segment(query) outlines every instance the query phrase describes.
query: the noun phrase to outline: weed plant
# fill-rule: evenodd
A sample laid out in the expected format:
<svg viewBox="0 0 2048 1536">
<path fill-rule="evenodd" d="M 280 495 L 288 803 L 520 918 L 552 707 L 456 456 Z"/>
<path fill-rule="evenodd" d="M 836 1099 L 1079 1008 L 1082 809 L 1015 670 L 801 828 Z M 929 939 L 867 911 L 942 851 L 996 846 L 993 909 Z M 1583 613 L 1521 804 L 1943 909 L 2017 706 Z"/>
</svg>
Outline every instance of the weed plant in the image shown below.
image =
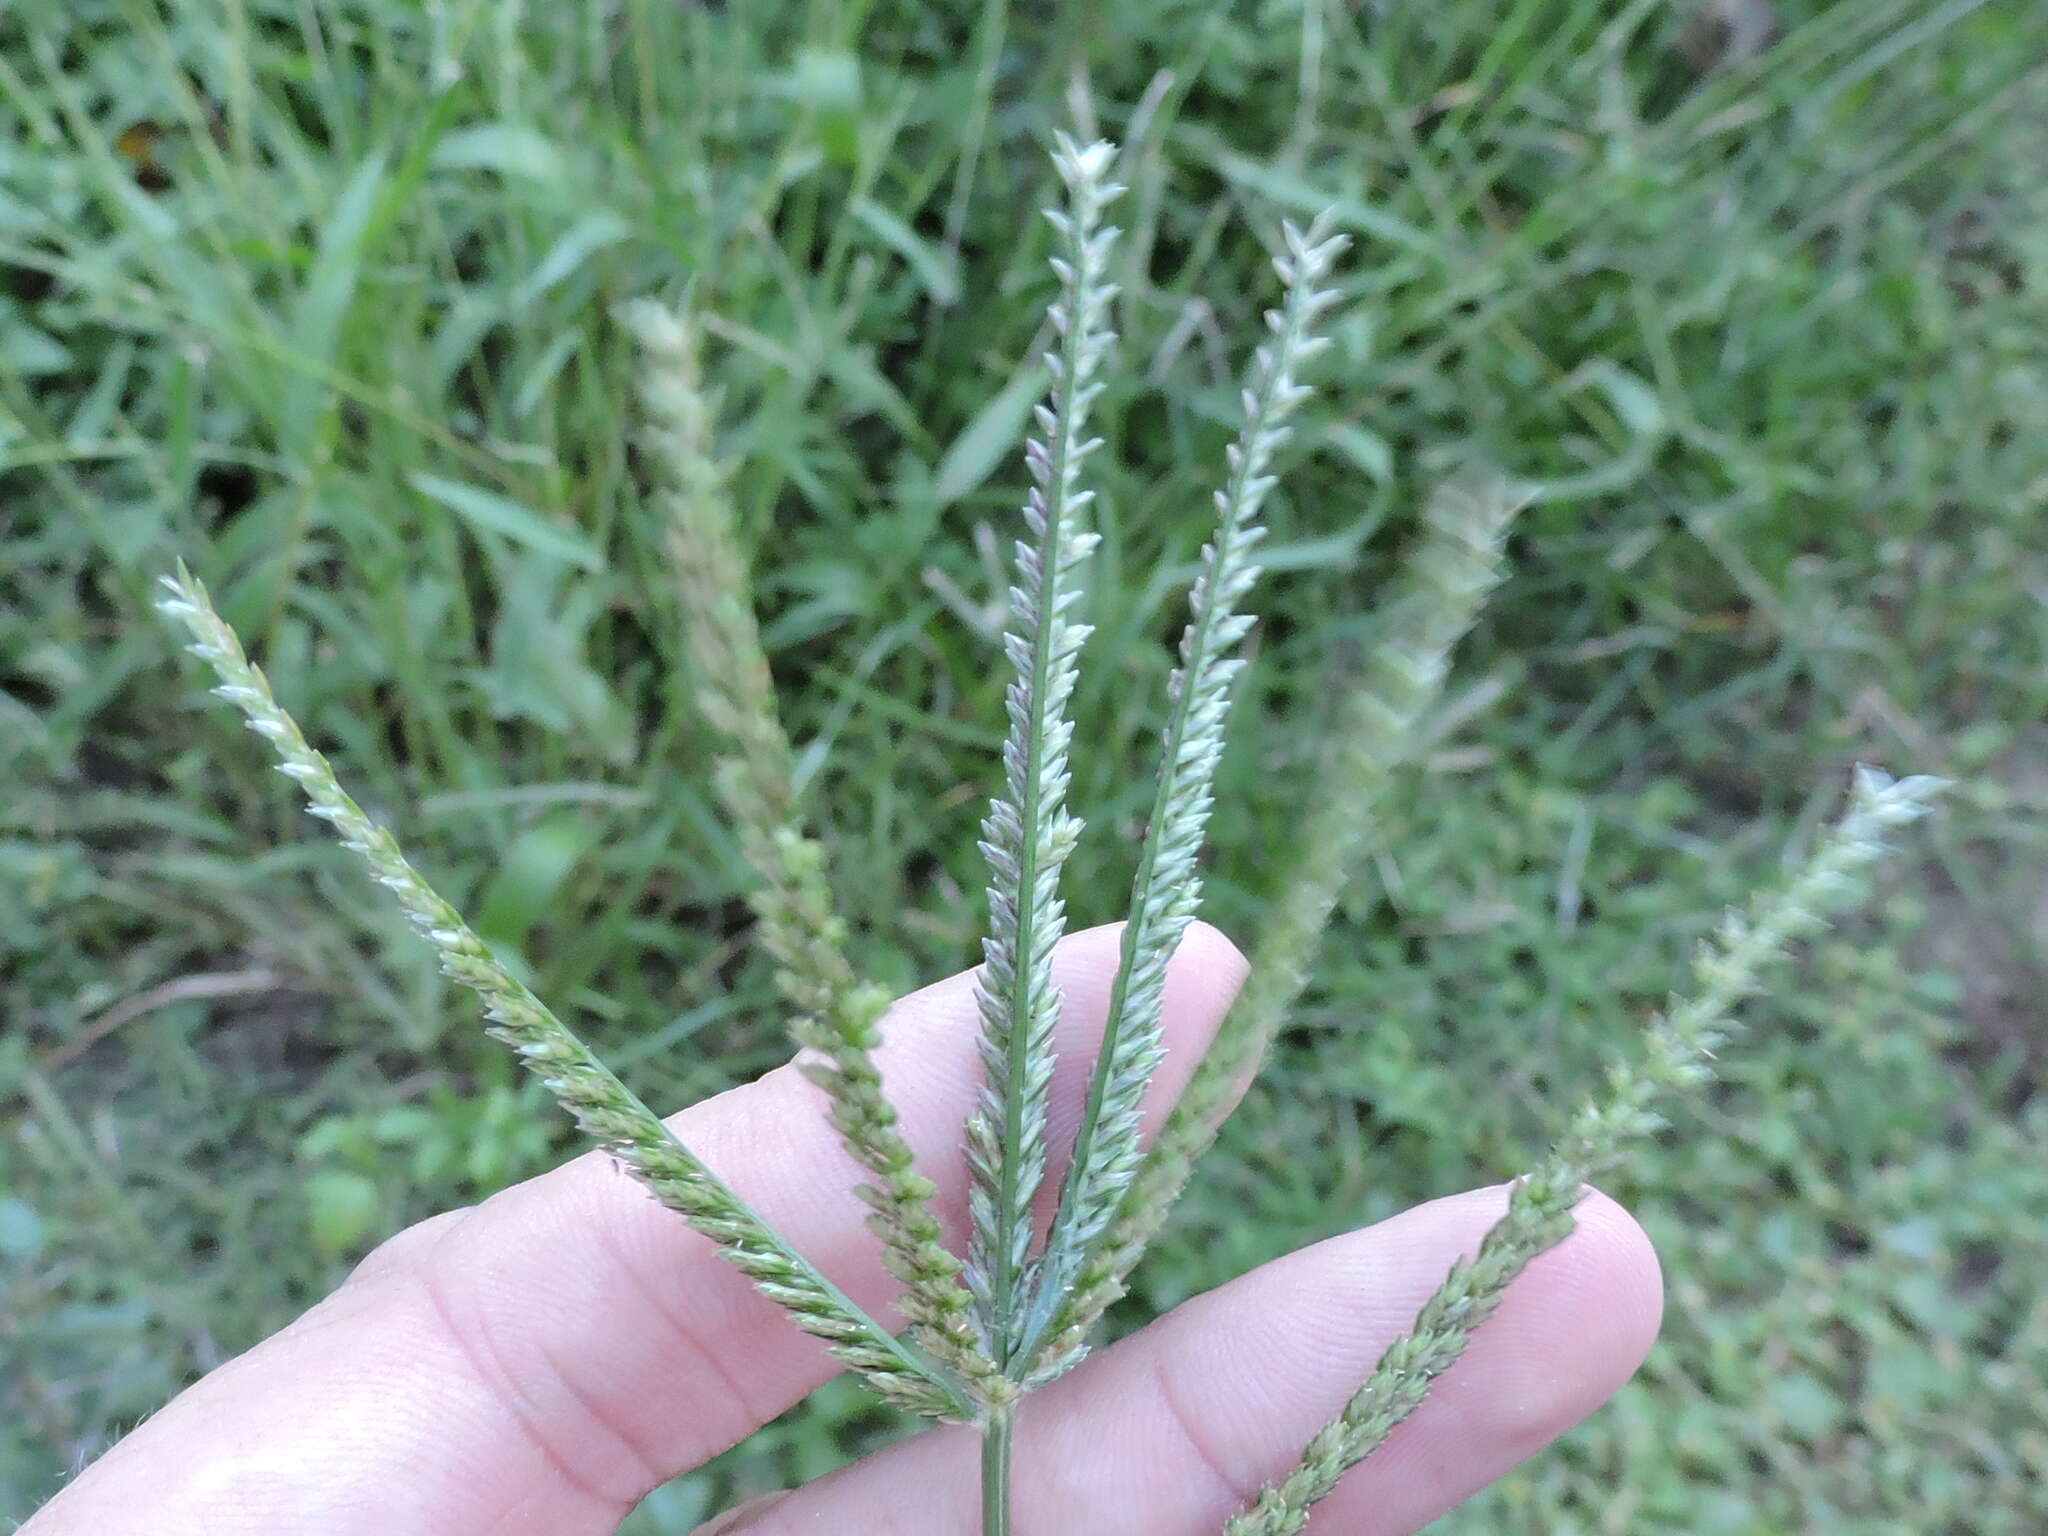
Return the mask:
<svg viewBox="0 0 2048 1536">
<path fill-rule="evenodd" d="M 1029 477 L 1002 649 L 1012 668 L 998 789 L 981 826 L 989 921 L 978 987 L 984 1090 L 963 1134 L 973 1231 L 965 1255 L 950 1252 L 873 1060 L 889 993 L 851 965 L 826 849 L 805 830 L 796 760 L 779 718 L 698 353 L 704 318 L 642 302 L 623 315 L 643 354 L 644 461 L 663 515 L 702 718 L 720 742 L 715 787 L 755 880 L 747 899 L 804 1061 L 865 1179 L 855 1192 L 903 1290 L 894 1322 L 861 1310 L 701 1163 L 413 868 L 390 834 L 340 786 L 196 579 L 180 568 L 162 605 L 320 817 L 393 896 L 450 977 L 479 995 L 489 1026 L 581 1126 L 881 1397 L 906 1411 L 979 1429 L 984 1536 L 1010 1532 L 1013 1427 L 1031 1392 L 1074 1366 L 1302 992 L 1344 882 L 1374 841 L 1376 813 L 1393 770 L 1413 755 L 1454 647 L 1498 578 L 1506 529 L 1525 497 L 1496 476 L 1471 471 L 1446 480 L 1430 503 L 1377 644 L 1346 688 L 1286 880 L 1260 923 L 1246 989 L 1155 1142 L 1144 1145 L 1139 1107 L 1160 1061 L 1165 968 L 1202 901 L 1201 853 L 1251 613 L 1263 504 L 1336 298 L 1330 275 L 1346 244 L 1323 224 L 1286 228 L 1274 267 L 1281 289 L 1241 390 L 1241 423 L 1216 476 L 1212 528 L 1190 591 L 1101 1049 L 1071 1147 L 1047 1144 L 1051 1043 L 1061 1004 L 1050 962 L 1066 921 L 1060 876 L 1084 829 L 1069 803 L 1074 694 L 1084 655 L 1092 459 L 1104 446 L 1089 424 L 1113 352 L 1115 148 L 1061 138 L 1054 160 L 1066 200 L 1048 213 L 1057 237 L 1043 398 L 1024 454 Z M 1314 1506 L 1418 1407 L 1531 1260 L 1564 1239 L 1585 1186 L 1660 1124 L 1666 1098 L 1699 1092 L 1767 966 L 1844 904 L 1893 831 L 1923 814 L 1939 782 L 1858 770 L 1847 812 L 1782 883 L 1727 914 L 1694 956 L 1691 980 L 1649 1024 L 1636 1059 L 1613 1062 L 1469 1260 L 1459 1262 L 1336 1418 L 1224 1528 L 1225 1536 L 1278 1536 L 1303 1529 Z M 1049 1225 L 1034 1214 L 1056 1155 L 1066 1164 Z"/>
</svg>

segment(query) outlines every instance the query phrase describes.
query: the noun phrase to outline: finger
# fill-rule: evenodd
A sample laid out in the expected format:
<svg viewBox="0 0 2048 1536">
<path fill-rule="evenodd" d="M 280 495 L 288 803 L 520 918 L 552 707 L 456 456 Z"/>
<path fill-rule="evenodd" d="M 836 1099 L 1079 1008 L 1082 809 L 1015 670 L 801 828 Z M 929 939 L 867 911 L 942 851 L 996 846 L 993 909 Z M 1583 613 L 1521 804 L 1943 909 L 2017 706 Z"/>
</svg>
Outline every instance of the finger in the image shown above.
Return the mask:
<svg viewBox="0 0 2048 1536">
<path fill-rule="evenodd" d="M 1339 1412 L 1460 1255 L 1469 1255 L 1506 1205 L 1505 1189 L 1488 1189 L 1433 1202 L 1382 1223 L 1299 1252 L 1189 1303 L 1025 1402 L 1018 1427 L 1014 1478 L 1019 1536 L 1113 1530 L 1128 1536 L 1194 1536 L 1215 1531 L 1265 1483 L 1290 1471 L 1310 1436 Z M 1452 1370 L 1381 1450 L 1350 1473 L 1310 1527 L 1355 1536 L 1395 1536 L 1417 1530 L 1563 1433 L 1623 1385 L 1647 1353 L 1661 1317 L 1661 1278 L 1647 1238 L 1619 1205 L 1592 1194 L 1578 1207 L 1575 1233 L 1531 1265 Z M 795 1492 L 729 1529 L 736 1536 L 789 1536 L 820 1529 L 923 1536 L 974 1529 L 979 1467 L 969 1431 L 948 1429 L 912 1441 Z"/>
<path fill-rule="evenodd" d="M 673 1214 L 657 1206 L 608 1159 L 593 1155 L 407 1235 L 284 1333 L 207 1378 L 115 1449 L 29 1527 L 38 1536 L 118 1536 L 146 1509 L 152 1536 L 203 1528 L 211 1536 L 244 1532 L 607 1532 L 647 1488 L 727 1447 L 835 1373 L 837 1366 Z M 864 1307 L 882 1309 L 900 1287 L 886 1274 L 850 1189 L 862 1173 L 836 1142 L 819 1089 L 788 1067 L 688 1111 L 675 1122 L 683 1140 Z M 963 974 L 902 1000 L 885 1020 L 880 1068 L 950 1226 L 965 1224 L 961 1132 L 980 1081 L 972 975 Z M 1147 1104 L 1154 1124 L 1184 1083 L 1244 975 L 1243 957 L 1213 928 L 1192 927 L 1169 969 L 1165 1013 L 1169 1052 Z M 1074 934 L 1056 952 L 1055 972 L 1064 993 L 1051 1145 L 1071 1141 L 1118 961 L 1118 928 Z"/>
</svg>

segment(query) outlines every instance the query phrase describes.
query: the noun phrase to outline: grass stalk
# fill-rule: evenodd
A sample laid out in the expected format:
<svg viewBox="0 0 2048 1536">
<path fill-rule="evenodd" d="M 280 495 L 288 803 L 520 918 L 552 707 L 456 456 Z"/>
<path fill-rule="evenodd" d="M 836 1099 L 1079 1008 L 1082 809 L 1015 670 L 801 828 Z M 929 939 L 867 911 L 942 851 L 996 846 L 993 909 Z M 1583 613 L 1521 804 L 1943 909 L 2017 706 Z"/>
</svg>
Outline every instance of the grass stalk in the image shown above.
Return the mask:
<svg viewBox="0 0 2048 1536">
<path fill-rule="evenodd" d="M 1011 1536 L 1013 1499 L 1012 1486 L 1014 1407 L 1006 1406 L 991 1411 L 981 1426 L 980 1492 L 982 1536 Z"/>
</svg>

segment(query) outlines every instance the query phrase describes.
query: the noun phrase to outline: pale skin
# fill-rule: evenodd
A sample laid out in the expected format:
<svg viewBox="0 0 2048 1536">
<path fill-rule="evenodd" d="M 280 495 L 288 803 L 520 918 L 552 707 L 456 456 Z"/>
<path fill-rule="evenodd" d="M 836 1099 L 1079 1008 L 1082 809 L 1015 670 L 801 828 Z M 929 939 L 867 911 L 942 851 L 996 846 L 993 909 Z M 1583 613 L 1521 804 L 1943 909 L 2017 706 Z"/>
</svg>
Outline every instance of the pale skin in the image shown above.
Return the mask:
<svg viewBox="0 0 2048 1536">
<path fill-rule="evenodd" d="M 695 1235 L 606 1159 L 594 1155 L 391 1238 L 337 1291 L 279 1334 L 203 1379 L 124 1439 L 22 1528 L 28 1536 L 607 1536 L 645 1491 L 728 1448 L 834 1373 L 833 1363 Z M 1460 1254 L 1469 1253 L 1506 1201 L 1498 1187 L 1440 1199 L 1286 1257 L 1181 1307 L 1027 1400 L 1017 1442 L 1018 1531 L 1034 1536 L 1109 1530 L 1136 1536 L 1208 1536 L 1263 1482 L 1288 1470 L 1307 1437 L 1339 1408 Z M 1572 1237 L 1533 1264 L 1426 1404 L 1315 1513 L 1310 1532 L 1395 1536 L 1418 1529 L 1550 1442 L 1621 1387 L 1651 1347 L 1661 1314 L 1660 1271 L 1647 1239 L 1618 1205 L 1589 1193 Z M 787 1068 L 678 1115 L 678 1134 L 865 1307 L 884 1315 L 893 1289 L 848 1190 L 856 1177 L 809 1083 Z M 948 1536 L 976 1529 L 976 1453 L 968 1431 L 943 1428 L 713 1523 L 720 1536 L 832 1532 Z M 885 1024 L 884 1075 L 955 1233 L 965 1222 L 958 1139 L 976 1085 L 972 975 L 959 975 L 900 1001 Z M 1156 1125 L 1216 1028 L 1245 971 L 1242 957 L 1217 931 L 1197 925 L 1172 962 L 1166 1008 L 1169 1052 L 1147 1109 Z M 1071 1134 L 1117 960 L 1113 926 L 1070 936 L 1055 961 L 1065 995 L 1053 1143 Z"/>
</svg>

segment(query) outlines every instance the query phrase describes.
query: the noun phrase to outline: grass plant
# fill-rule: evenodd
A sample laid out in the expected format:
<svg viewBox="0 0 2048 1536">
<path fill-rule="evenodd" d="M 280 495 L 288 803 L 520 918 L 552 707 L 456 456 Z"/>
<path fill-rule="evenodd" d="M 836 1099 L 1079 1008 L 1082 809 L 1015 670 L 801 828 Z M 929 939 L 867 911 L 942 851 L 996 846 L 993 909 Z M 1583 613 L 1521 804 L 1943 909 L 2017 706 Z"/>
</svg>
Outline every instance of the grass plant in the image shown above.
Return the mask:
<svg viewBox="0 0 2048 1536">
<path fill-rule="evenodd" d="M 296 837 L 290 790 L 170 684 L 153 580 L 186 553 L 323 754 L 504 963 L 652 1104 L 687 1103 L 780 1061 L 792 1017 L 752 899 L 768 886 L 723 804 L 652 455 L 636 435 L 645 348 L 620 303 L 686 291 L 719 387 L 716 448 L 808 834 L 827 848 L 847 967 L 892 994 L 973 956 L 984 873 L 974 841 L 1002 728 L 1000 548 L 1021 488 L 1010 452 L 1045 381 L 1017 357 L 1044 305 L 1046 140 L 1078 112 L 1128 144 L 1099 456 L 1071 801 L 1091 817 L 1062 889 L 1078 924 L 1125 912 L 1168 713 L 1164 684 L 1239 387 L 1225 340 L 1256 327 L 1272 227 L 1330 206 L 1351 241 L 1321 378 L 1275 468 L 1254 630 L 1208 828 L 1203 914 L 1253 946 L 1283 897 L 1345 684 L 1397 642 L 1399 557 L 1454 463 L 1478 458 L 1546 490 L 1514 523 L 1507 574 L 1391 769 L 1306 986 L 1272 1021 L 1261 1077 L 1099 1326 L 1110 1334 L 1299 1244 L 1534 1161 L 1563 1105 L 1636 1043 L 1710 915 L 1784 881 L 1857 760 L 1925 764 L 1966 786 L 1884 895 L 1885 916 L 1784 970 L 1722 1078 L 1613 1173 L 1677 1279 L 1663 1341 L 1636 1383 L 1553 1452 L 1442 1522 L 1445 1531 L 1730 1536 L 1826 1524 L 2018 1535 L 2048 1523 L 2035 1387 L 2048 1365 L 2048 1201 L 2038 1021 L 2048 662 L 2042 160 L 2043 15 L 2028 6 L 1778 0 L 1758 47 L 1719 53 L 1678 8 L 1541 0 L 1408 7 L 773 3 L 580 11 L 332 0 L 309 6 L 79 0 L 0 16 L 0 1044 L 0 1513 L 23 1515 L 125 1426 L 322 1295 L 379 1234 L 547 1167 L 570 1137 L 346 851 Z M 682 1536 L 713 1511 L 869 1451 L 905 1423 L 847 1382 L 645 1503 L 628 1536 Z"/>
<path fill-rule="evenodd" d="M 322 820 L 392 894 L 448 975 L 482 999 L 489 1025 L 597 1144 L 607 1149 L 884 1399 L 919 1415 L 972 1423 L 982 1434 L 982 1531 L 1010 1536 L 1013 1501 L 1012 1430 L 1019 1399 L 1072 1367 L 1215 1127 L 1222 1082 L 1244 1075 L 1300 991 L 1345 875 L 1369 836 L 1375 800 L 1442 684 L 1448 654 L 1497 577 L 1500 546 L 1517 501 L 1499 481 L 1455 484 L 1436 503 L 1391 640 L 1359 676 L 1306 823 L 1300 876 L 1266 925 L 1243 1018 L 1224 1033 L 1211 1085 L 1193 1090 L 1158 1148 L 1141 1147 L 1140 1103 L 1160 1060 L 1165 968 L 1201 901 L 1200 851 L 1249 614 L 1264 501 L 1290 413 L 1310 394 L 1299 373 L 1326 343 L 1316 329 L 1336 300 L 1327 285 L 1345 240 L 1287 225 L 1275 269 L 1283 287 L 1241 398 L 1243 428 L 1228 450 L 1173 675 L 1155 799 L 1146 827 L 1103 1040 L 1049 1231 L 1034 1210 L 1048 1168 L 1048 1098 L 1060 1006 L 1051 960 L 1066 919 L 1059 879 L 1084 826 L 1068 808 L 1073 697 L 1089 628 L 1074 617 L 1093 549 L 1085 462 L 1105 445 L 1086 429 L 1110 348 L 1115 146 L 1060 138 L 1054 157 L 1066 204 L 1047 213 L 1058 236 L 1045 371 L 1051 383 L 1025 454 L 1030 480 L 1003 648 L 1013 666 L 999 790 L 982 825 L 990 924 L 978 986 L 984 1090 L 964 1133 L 974 1231 L 965 1263 L 948 1253 L 871 1058 L 887 993 L 854 978 L 821 847 L 800 829 L 792 763 L 737 548 L 689 320 L 643 306 L 632 317 L 648 359 L 643 388 L 701 706 L 727 747 L 715 773 L 758 885 L 750 896 L 759 936 L 847 1147 L 874 1180 L 858 1189 L 906 1292 L 903 1341 L 822 1277 L 673 1136 L 422 879 L 285 712 L 200 584 L 181 568 L 162 606 Z M 1656 1128 L 1659 1096 L 1703 1084 L 1732 1012 L 1791 939 L 1813 933 L 1885 847 L 1885 834 L 1920 815 L 1937 782 L 1862 773 L 1851 810 L 1785 889 L 1726 919 L 1694 964 L 1699 990 L 1654 1023 L 1642 1067 L 1617 1066 L 1542 1167 L 1522 1180 L 1473 1261 L 1459 1264 L 1338 1419 L 1311 1440 L 1300 1465 L 1225 1526 L 1225 1536 L 1289 1534 L 1423 1399 L 1528 1263 L 1570 1233 L 1572 1205 L 1631 1139 Z"/>
</svg>

